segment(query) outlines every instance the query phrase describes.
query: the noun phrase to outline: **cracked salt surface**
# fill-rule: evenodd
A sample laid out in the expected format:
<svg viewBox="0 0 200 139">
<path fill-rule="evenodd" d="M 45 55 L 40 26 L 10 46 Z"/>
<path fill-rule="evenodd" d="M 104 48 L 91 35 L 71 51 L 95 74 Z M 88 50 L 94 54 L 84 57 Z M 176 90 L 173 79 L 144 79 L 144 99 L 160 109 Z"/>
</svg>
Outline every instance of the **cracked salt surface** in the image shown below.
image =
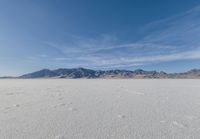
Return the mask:
<svg viewBox="0 0 200 139">
<path fill-rule="evenodd" d="M 124 119 L 125 117 L 125 115 L 123 115 L 119 114 L 118 117 L 119 118 Z"/>
<path fill-rule="evenodd" d="M 15 104 L 12 106 L 16 107 L 20 107 L 20 105 L 19 104 Z"/>
<path fill-rule="evenodd" d="M 180 123 L 176 122 L 178 121 L 174 121 L 171 123 L 175 126 L 179 127 L 180 128 L 184 128 L 184 125 Z"/>
<path fill-rule="evenodd" d="M 200 94 L 198 90 L 200 90 L 200 80 L 123 80 L 103 80 L 99 79 L 95 80 L 84 80 L 86 79 L 76 80 L 39 79 L 31 80 L 16 80 L 0 80 L 0 139 L 124 139 L 172 139 L 200 139 L 200 109 L 199 104 Z"/>
</svg>

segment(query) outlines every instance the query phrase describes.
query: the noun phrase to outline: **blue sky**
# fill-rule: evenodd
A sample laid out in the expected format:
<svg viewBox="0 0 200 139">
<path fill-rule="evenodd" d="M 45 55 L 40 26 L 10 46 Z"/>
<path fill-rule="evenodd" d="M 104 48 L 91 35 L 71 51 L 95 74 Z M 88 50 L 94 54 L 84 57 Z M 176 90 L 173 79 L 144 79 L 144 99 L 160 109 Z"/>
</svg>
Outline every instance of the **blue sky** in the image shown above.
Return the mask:
<svg viewBox="0 0 200 139">
<path fill-rule="evenodd" d="M 71 68 L 82 67 L 94 69 L 127 69 L 134 70 L 140 68 L 147 70 L 154 70 L 170 72 L 180 72 L 195 68 L 200 68 L 200 0 L 107 0 L 16 0 L 0 0 L 0 76 L 7 75 L 17 75 L 45 68 L 53 69 L 60 68 Z"/>
</svg>

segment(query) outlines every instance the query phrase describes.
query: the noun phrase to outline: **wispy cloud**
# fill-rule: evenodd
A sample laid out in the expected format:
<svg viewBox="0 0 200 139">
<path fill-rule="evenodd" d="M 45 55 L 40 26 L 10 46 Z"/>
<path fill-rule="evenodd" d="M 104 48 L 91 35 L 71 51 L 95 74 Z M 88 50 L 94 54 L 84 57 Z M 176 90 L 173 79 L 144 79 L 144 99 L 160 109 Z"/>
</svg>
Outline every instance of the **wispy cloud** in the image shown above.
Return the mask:
<svg viewBox="0 0 200 139">
<path fill-rule="evenodd" d="M 49 56 L 45 54 L 41 54 L 37 56 L 40 56 L 38 57 L 45 58 Z"/>
<path fill-rule="evenodd" d="M 54 58 L 54 60 L 61 61 L 70 60 L 68 58 L 62 57 L 56 57 L 58 58 Z"/>
<path fill-rule="evenodd" d="M 89 62 L 92 67 L 127 67 L 127 66 L 130 67 L 143 65 L 148 64 L 154 62 L 152 63 L 163 62 L 172 61 L 181 60 L 185 60 L 200 59 L 200 49 L 192 51 L 178 53 L 174 53 L 167 55 L 168 54 L 162 55 L 149 56 L 137 57 L 121 57 L 117 59 L 115 58 L 108 59 L 102 58 L 92 57 L 94 58 L 88 57 L 80 57 L 79 59 L 85 60 Z"/>
<path fill-rule="evenodd" d="M 26 58 L 29 60 L 33 60 L 37 59 L 37 57 L 29 56 Z"/>
<path fill-rule="evenodd" d="M 48 45 L 57 49 L 63 53 L 63 55 L 59 57 L 55 57 L 54 60 L 61 61 L 76 61 L 76 64 L 83 65 L 87 67 L 119 67 L 136 66 L 154 63 L 161 62 L 181 60 L 200 59 L 200 6 L 199 6 L 180 14 L 164 19 L 150 23 L 143 27 L 141 31 L 145 32 L 146 35 L 137 42 L 125 43 L 120 42 L 115 36 L 109 35 L 100 35 L 99 37 L 91 38 L 86 38 L 78 36 L 73 36 L 69 42 L 61 43 L 48 43 Z"/>
</svg>

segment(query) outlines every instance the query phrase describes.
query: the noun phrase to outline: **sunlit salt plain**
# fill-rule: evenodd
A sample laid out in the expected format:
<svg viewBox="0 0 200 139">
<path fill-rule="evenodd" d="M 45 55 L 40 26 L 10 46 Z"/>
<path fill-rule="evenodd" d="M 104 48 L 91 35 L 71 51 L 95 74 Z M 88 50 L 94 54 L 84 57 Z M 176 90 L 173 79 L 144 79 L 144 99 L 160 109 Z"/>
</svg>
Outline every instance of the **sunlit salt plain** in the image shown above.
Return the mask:
<svg viewBox="0 0 200 139">
<path fill-rule="evenodd" d="M 149 80 L 107 79 L 75 79 L 39 79 L 19 80 L 0 80 L 0 138 L 3 139 L 200 139 L 200 80 Z"/>
</svg>

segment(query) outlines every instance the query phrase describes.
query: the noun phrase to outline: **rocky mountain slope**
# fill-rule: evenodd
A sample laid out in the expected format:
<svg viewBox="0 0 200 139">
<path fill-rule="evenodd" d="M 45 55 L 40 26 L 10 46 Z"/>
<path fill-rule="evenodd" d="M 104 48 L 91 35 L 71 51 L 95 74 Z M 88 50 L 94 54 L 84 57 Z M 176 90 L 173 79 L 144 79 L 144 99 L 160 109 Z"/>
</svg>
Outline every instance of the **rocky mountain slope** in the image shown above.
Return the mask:
<svg viewBox="0 0 200 139">
<path fill-rule="evenodd" d="M 181 73 L 176 73 L 170 74 L 160 71 L 162 72 L 152 71 L 146 71 L 139 69 L 134 71 L 126 70 L 94 70 L 82 68 L 73 68 L 71 69 L 59 69 L 53 70 L 45 69 L 31 73 L 20 76 L 19 78 L 200 78 L 200 70 L 194 69 L 187 72 Z"/>
</svg>

